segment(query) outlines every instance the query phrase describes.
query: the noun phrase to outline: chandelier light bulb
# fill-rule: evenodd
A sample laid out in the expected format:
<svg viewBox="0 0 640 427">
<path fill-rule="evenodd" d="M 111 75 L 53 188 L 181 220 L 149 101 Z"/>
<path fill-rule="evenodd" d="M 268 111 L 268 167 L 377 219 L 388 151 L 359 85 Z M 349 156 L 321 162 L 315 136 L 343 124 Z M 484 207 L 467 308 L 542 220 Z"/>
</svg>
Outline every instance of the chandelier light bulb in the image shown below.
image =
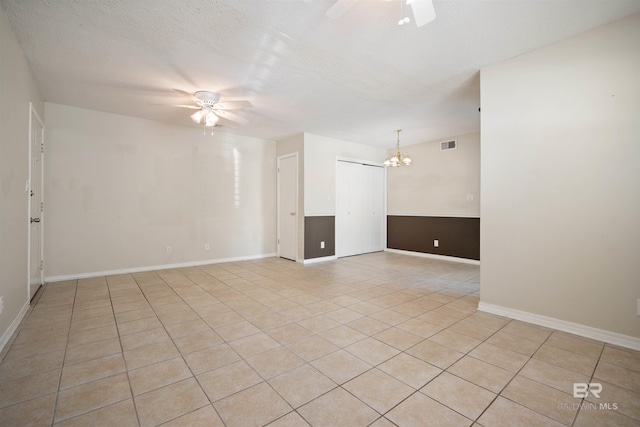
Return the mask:
<svg viewBox="0 0 640 427">
<path fill-rule="evenodd" d="M 202 119 L 203 115 L 203 114 L 202 110 L 198 110 L 193 114 L 191 116 L 192 120 L 197 123 L 200 123 Z"/>
</svg>

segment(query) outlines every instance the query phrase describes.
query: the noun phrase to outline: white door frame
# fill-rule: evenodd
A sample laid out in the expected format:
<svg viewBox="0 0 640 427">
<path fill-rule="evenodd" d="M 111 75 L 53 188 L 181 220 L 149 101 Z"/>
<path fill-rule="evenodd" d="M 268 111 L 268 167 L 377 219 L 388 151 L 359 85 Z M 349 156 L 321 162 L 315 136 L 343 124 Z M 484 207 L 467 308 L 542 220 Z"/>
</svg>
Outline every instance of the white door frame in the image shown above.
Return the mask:
<svg viewBox="0 0 640 427">
<path fill-rule="evenodd" d="M 44 203 L 44 138 L 45 126 L 33 104 L 29 102 L 29 135 L 28 139 L 29 149 L 29 168 L 28 173 L 29 179 L 27 189 L 28 202 L 27 213 L 27 244 L 28 242 L 27 253 L 28 257 L 27 262 L 27 299 L 31 299 L 31 231 L 31 220 L 32 198 L 30 194 L 32 187 L 31 183 L 33 174 L 32 167 L 32 156 L 34 155 L 32 145 L 32 139 L 33 119 L 35 118 L 41 128 L 40 141 L 41 148 L 40 153 L 40 192 L 41 202 Z M 44 224 L 43 222 L 44 212 L 40 211 L 40 258 L 39 262 L 43 262 L 44 246 Z M 38 286 L 44 284 L 44 270 L 41 266 L 40 273 L 40 282 Z"/>
<path fill-rule="evenodd" d="M 280 239 L 282 227 L 280 220 L 281 207 L 280 204 L 281 193 L 280 186 L 280 174 L 279 172 L 281 160 L 291 157 L 295 157 L 296 171 L 296 179 L 295 202 L 297 215 L 296 216 L 296 226 L 294 232 L 295 256 L 294 261 L 298 262 L 298 239 L 299 217 L 299 175 L 298 152 L 295 152 L 277 157 L 277 256 L 280 257 Z"/>
</svg>

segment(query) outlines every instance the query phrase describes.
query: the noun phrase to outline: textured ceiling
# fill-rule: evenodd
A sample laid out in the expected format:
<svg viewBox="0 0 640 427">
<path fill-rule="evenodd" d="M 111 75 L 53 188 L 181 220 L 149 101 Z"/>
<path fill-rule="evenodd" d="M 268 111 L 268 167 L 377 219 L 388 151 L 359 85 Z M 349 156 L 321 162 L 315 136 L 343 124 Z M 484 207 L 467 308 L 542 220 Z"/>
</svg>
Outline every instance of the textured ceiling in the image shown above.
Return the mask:
<svg viewBox="0 0 640 427">
<path fill-rule="evenodd" d="M 404 129 L 401 142 L 406 145 L 477 131 L 480 127 L 479 70 L 485 66 L 518 55 L 640 11 L 640 0 L 478 0 L 434 1 L 437 19 L 421 29 L 411 24 L 398 27 L 402 5 L 401 0 L 360 0 L 338 20 L 324 16 L 335 0 L 0 0 L 27 58 L 45 101 L 192 126 L 188 110 L 167 106 L 190 101 L 172 89 L 176 88 L 191 92 L 202 89 L 220 92 L 223 101 L 245 99 L 252 102 L 255 108 L 237 113 L 249 120 L 244 126 L 225 123 L 224 132 L 276 140 L 302 131 L 384 147 L 394 146 L 396 128 Z"/>
</svg>

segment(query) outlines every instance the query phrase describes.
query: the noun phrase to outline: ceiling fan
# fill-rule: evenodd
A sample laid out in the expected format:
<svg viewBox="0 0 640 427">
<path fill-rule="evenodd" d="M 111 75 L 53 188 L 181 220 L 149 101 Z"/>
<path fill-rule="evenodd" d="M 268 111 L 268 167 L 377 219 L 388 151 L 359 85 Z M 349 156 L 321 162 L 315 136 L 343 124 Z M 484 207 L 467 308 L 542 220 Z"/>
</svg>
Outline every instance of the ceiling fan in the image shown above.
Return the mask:
<svg viewBox="0 0 640 427">
<path fill-rule="evenodd" d="M 246 124 L 247 120 L 240 116 L 229 111 L 254 107 L 249 101 L 232 101 L 220 102 L 220 95 L 214 92 L 201 90 L 192 94 L 182 90 L 176 89 L 174 90 L 191 98 L 197 105 L 175 105 L 178 107 L 198 110 L 191 115 L 191 119 L 198 124 L 204 124 L 205 127 L 213 127 L 220 126 L 218 122 L 220 118 L 226 119 L 241 124 Z"/>
<path fill-rule="evenodd" d="M 412 10 L 413 16 L 417 27 L 421 27 L 434 20 L 436 16 L 432 0 L 399 0 L 400 2 L 410 6 Z M 358 0 L 338 0 L 324 13 L 329 17 L 335 19 L 339 18 L 351 8 Z M 408 16 L 401 16 L 401 18 L 398 22 L 398 25 L 403 25 L 411 21 Z"/>
</svg>

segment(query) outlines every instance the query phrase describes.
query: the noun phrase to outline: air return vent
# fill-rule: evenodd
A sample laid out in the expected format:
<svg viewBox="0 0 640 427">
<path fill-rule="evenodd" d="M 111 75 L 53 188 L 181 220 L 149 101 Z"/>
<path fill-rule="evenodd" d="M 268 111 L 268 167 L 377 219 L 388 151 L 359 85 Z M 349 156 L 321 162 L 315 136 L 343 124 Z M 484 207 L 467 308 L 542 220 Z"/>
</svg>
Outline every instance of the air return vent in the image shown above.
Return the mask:
<svg viewBox="0 0 640 427">
<path fill-rule="evenodd" d="M 455 149 L 457 146 L 457 140 L 453 140 L 449 141 L 441 142 L 441 151 Z"/>
</svg>

